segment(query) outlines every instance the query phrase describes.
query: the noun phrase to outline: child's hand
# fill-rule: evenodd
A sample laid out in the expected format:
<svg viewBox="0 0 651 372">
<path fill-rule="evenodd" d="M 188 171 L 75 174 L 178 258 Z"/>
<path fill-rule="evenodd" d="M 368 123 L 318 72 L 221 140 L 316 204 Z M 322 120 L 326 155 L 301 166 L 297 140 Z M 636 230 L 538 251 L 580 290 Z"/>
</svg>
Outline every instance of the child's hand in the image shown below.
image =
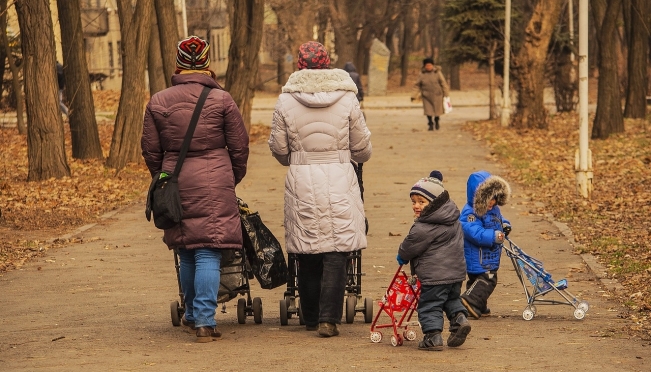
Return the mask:
<svg viewBox="0 0 651 372">
<path fill-rule="evenodd" d="M 396 258 L 398 263 L 400 264 L 398 265 L 404 265 L 408 263 L 410 261 L 406 260 L 403 260 L 399 255 L 399 253 Z"/>
<path fill-rule="evenodd" d="M 495 237 L 494 242 L 500 244 L 504 243 L 505 235 L 502 231 L 496 230 L 495 230 Z"/>
</svg>

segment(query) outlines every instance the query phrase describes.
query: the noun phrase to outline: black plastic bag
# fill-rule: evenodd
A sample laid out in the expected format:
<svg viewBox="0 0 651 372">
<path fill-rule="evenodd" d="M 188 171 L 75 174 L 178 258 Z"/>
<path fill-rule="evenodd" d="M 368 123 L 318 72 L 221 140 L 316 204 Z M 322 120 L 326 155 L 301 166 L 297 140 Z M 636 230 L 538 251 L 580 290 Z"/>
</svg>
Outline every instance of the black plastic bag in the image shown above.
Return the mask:
<svg viewBox="0 0 651 372">
<path fill-rule="evenodd" d="M 252 212 L 242 200 L 238 199 L 242 227 L 243 241 L 247 259 L 252 269 L 254 275 L 263 289 L 272 289 L 278 287 L 287 283 L 287 277 L 288 273 L 286 261 L 280 244 L 270 230 L 264 225 L 258 212 Z"/>
<path fill-rule="evenodd" d="M 178 178 L 163 171 L 162 173 L 156 173 L 151 182 L 147 197 L 146 209 L 145 213 L 148 221 L 151 221 L 151 214 L 153 214 L 154 223 L 157 228 L 162 229 L 168 229 L 178 225 L 181 221 L 183 212 L 181 202 L 178 186 Z"/>
</svg>

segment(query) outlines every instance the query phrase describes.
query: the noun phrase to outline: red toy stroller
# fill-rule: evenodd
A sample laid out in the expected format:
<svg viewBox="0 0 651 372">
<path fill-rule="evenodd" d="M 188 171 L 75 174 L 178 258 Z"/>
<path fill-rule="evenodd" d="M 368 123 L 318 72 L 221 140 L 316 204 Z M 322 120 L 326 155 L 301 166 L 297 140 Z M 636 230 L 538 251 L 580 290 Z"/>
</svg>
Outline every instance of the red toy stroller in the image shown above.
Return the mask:
<svg viewBox="0 0 651 372">
<path fill-rule="evenodd" d="M 409 277 L 402 269 L 402 264 L 392 279 L 382 300 L 378 302 L 380 307 L 371 325 L 371 333 L 370 338 L 373 343 L 379 343 L 382 339 L 382 333 L 376 329 L 387 328 L 392 328 L 391 344 L 394 346 L 399 346 L 403 344 L 403 338 L 411 341 L 415 340 L 417 336 L 414 330 L 408 328 L 411 317 L 416 309 L 420 295 L 421 287 L 420 281 L 414 277 Z M 384 311 L 391 319 L 391 323 L 385 324 L 378 324 L 378 319 Z M 398 331 L 402 329 L 402 336 Z"/>
</svg>

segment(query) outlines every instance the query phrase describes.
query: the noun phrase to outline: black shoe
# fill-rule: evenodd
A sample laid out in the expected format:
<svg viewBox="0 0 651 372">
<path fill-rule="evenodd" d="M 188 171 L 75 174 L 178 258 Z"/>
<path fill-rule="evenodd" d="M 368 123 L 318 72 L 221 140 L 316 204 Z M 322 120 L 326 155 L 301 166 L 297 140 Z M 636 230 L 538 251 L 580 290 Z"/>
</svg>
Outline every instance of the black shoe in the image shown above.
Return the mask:
<svg viewBox="0 0 651 372">
<path fill-rule="evenodd" d="M 433 131 L 433 123 L 428 123 L 428 131 Z"/>
<path fill-rule="evenodd" d="M 462 295 L 461 298 L 462 303 L 467 310 L 470 316 L 471 316 L 475 319 L 480 319 L 481 317 L 481 311 L 479 311 L 469 304 L 467 300 Z"/>
<path fill-rule="evenodd" d="M 447 340 L 447 346 L 452 347 L 457 347 L 462 345 L 465 341 L 467 336 L 471 331 L 471 327 L 464 313 L 460 312 L 459 311 L 451 322 L 450 331 L 451 332 Z"/>
<path fill-rule="evenodd" d="M 435 123 L 435 129 L 438 130 L 439 130 L 440 126 L 439 127 L 439 123 L 437 120 Z"/>
<path fill-rule="evenodd" d="M 444 347 L 442 338 L 440 330 L 435 332 L 425 333 L 423 340 L 418 343 L 418 349 L 422 350 L 431 351 L 441 351 Z"/>
</svg>

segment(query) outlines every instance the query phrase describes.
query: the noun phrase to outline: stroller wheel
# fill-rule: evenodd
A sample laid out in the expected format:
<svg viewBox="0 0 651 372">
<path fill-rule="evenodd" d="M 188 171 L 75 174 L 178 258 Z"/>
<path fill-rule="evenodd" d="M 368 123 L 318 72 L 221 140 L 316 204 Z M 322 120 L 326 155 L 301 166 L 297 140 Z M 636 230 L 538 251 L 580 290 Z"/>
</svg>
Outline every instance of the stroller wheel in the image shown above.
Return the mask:
<svg viewBox="0 0 651 372">
<path fill-rule="evenodd" d="M 579 308 L 576 308 L 574 312 L 574 317 L 579 320 L 583 319 L 585 316 L 585 311 Z"/>
<path fill-rule="evenodd" d="M 171 318 L 173 326 L 177 327 L 181 325 L 180 316 L 179 305 L 178 301 L 172 301 L 170 305 Z"/>
<path fill-rule="evenodd" d="M 354 322 L 355 312 L 355 308 L 357 300 L 356 296 L 352 295 L 354 296 L 348 296 L 346 300 L 346 323 L 350 324 Z"/>
<path fill-rule="evenodd" d="M 533 319 L 535 314 L 534 313 L 530 308 L 526 308 L 522 313 L 523 319 L 528 321 Z"/>
<path fill-rule="evenodd" d="M 246 318 L 246 299 L 242 298 L 240 298 L 237 303 L 237 315 L 238 323 L 241 324 L 245 324 Z"/>
<path fill-rule="evenodd" d="M 589 305 L 588 302 L 584 301 L 581 301 L 578 305 L 578 309 L 580 309 L 587 313 L 589 309 Z"/>
<path fill-rule="evenodd" d="M 373 331 L 375 332 L 371 332 L 370 338 L 373 343 L 377 343 L 381 342 L 382 338 L 382 333 L 377 331 Z"/>
<path fill-rule="evenodd" d="M 413 330 L 406 330 L 403 332 L 403 336 L 406 340 L 413 341 L 417 338 L 417 335 L 415 331 Z"/>
<path fill-rule="evenodd" d="M 254 322 L 257 324 L 261 324 L 262 323 L 263 313 L 262 303 L 261 298 L 257 297 L 256 296 L 253 300 L 252 306 L 254 318 Z"/>
<path fill-rule="evenodd" d="M 537 309 L 535 305 L 530 305 L 529 308 L 530 308 L 534 315 L 534 317 L 537 313 Z"/>
<path fill-rule="evenodd" d="M 373 300 L 369 298 L 365 298 L 364 317 L 365 323 L 371 323 L 373 319 Z"/>
<path fill-rule="evenodd" d="M 288 310 L 287 301 L 283 300 L 280 300 L 280 324 L 284 326 L 288 324 Z"/>
<path fill-rule="evenodd" d="M 391 345 L 395 347 L 400 346 L 403 344 L 402 339 L 400 336 L 393 335 L 392 337 L 391 335 Z"/>
</svg>

